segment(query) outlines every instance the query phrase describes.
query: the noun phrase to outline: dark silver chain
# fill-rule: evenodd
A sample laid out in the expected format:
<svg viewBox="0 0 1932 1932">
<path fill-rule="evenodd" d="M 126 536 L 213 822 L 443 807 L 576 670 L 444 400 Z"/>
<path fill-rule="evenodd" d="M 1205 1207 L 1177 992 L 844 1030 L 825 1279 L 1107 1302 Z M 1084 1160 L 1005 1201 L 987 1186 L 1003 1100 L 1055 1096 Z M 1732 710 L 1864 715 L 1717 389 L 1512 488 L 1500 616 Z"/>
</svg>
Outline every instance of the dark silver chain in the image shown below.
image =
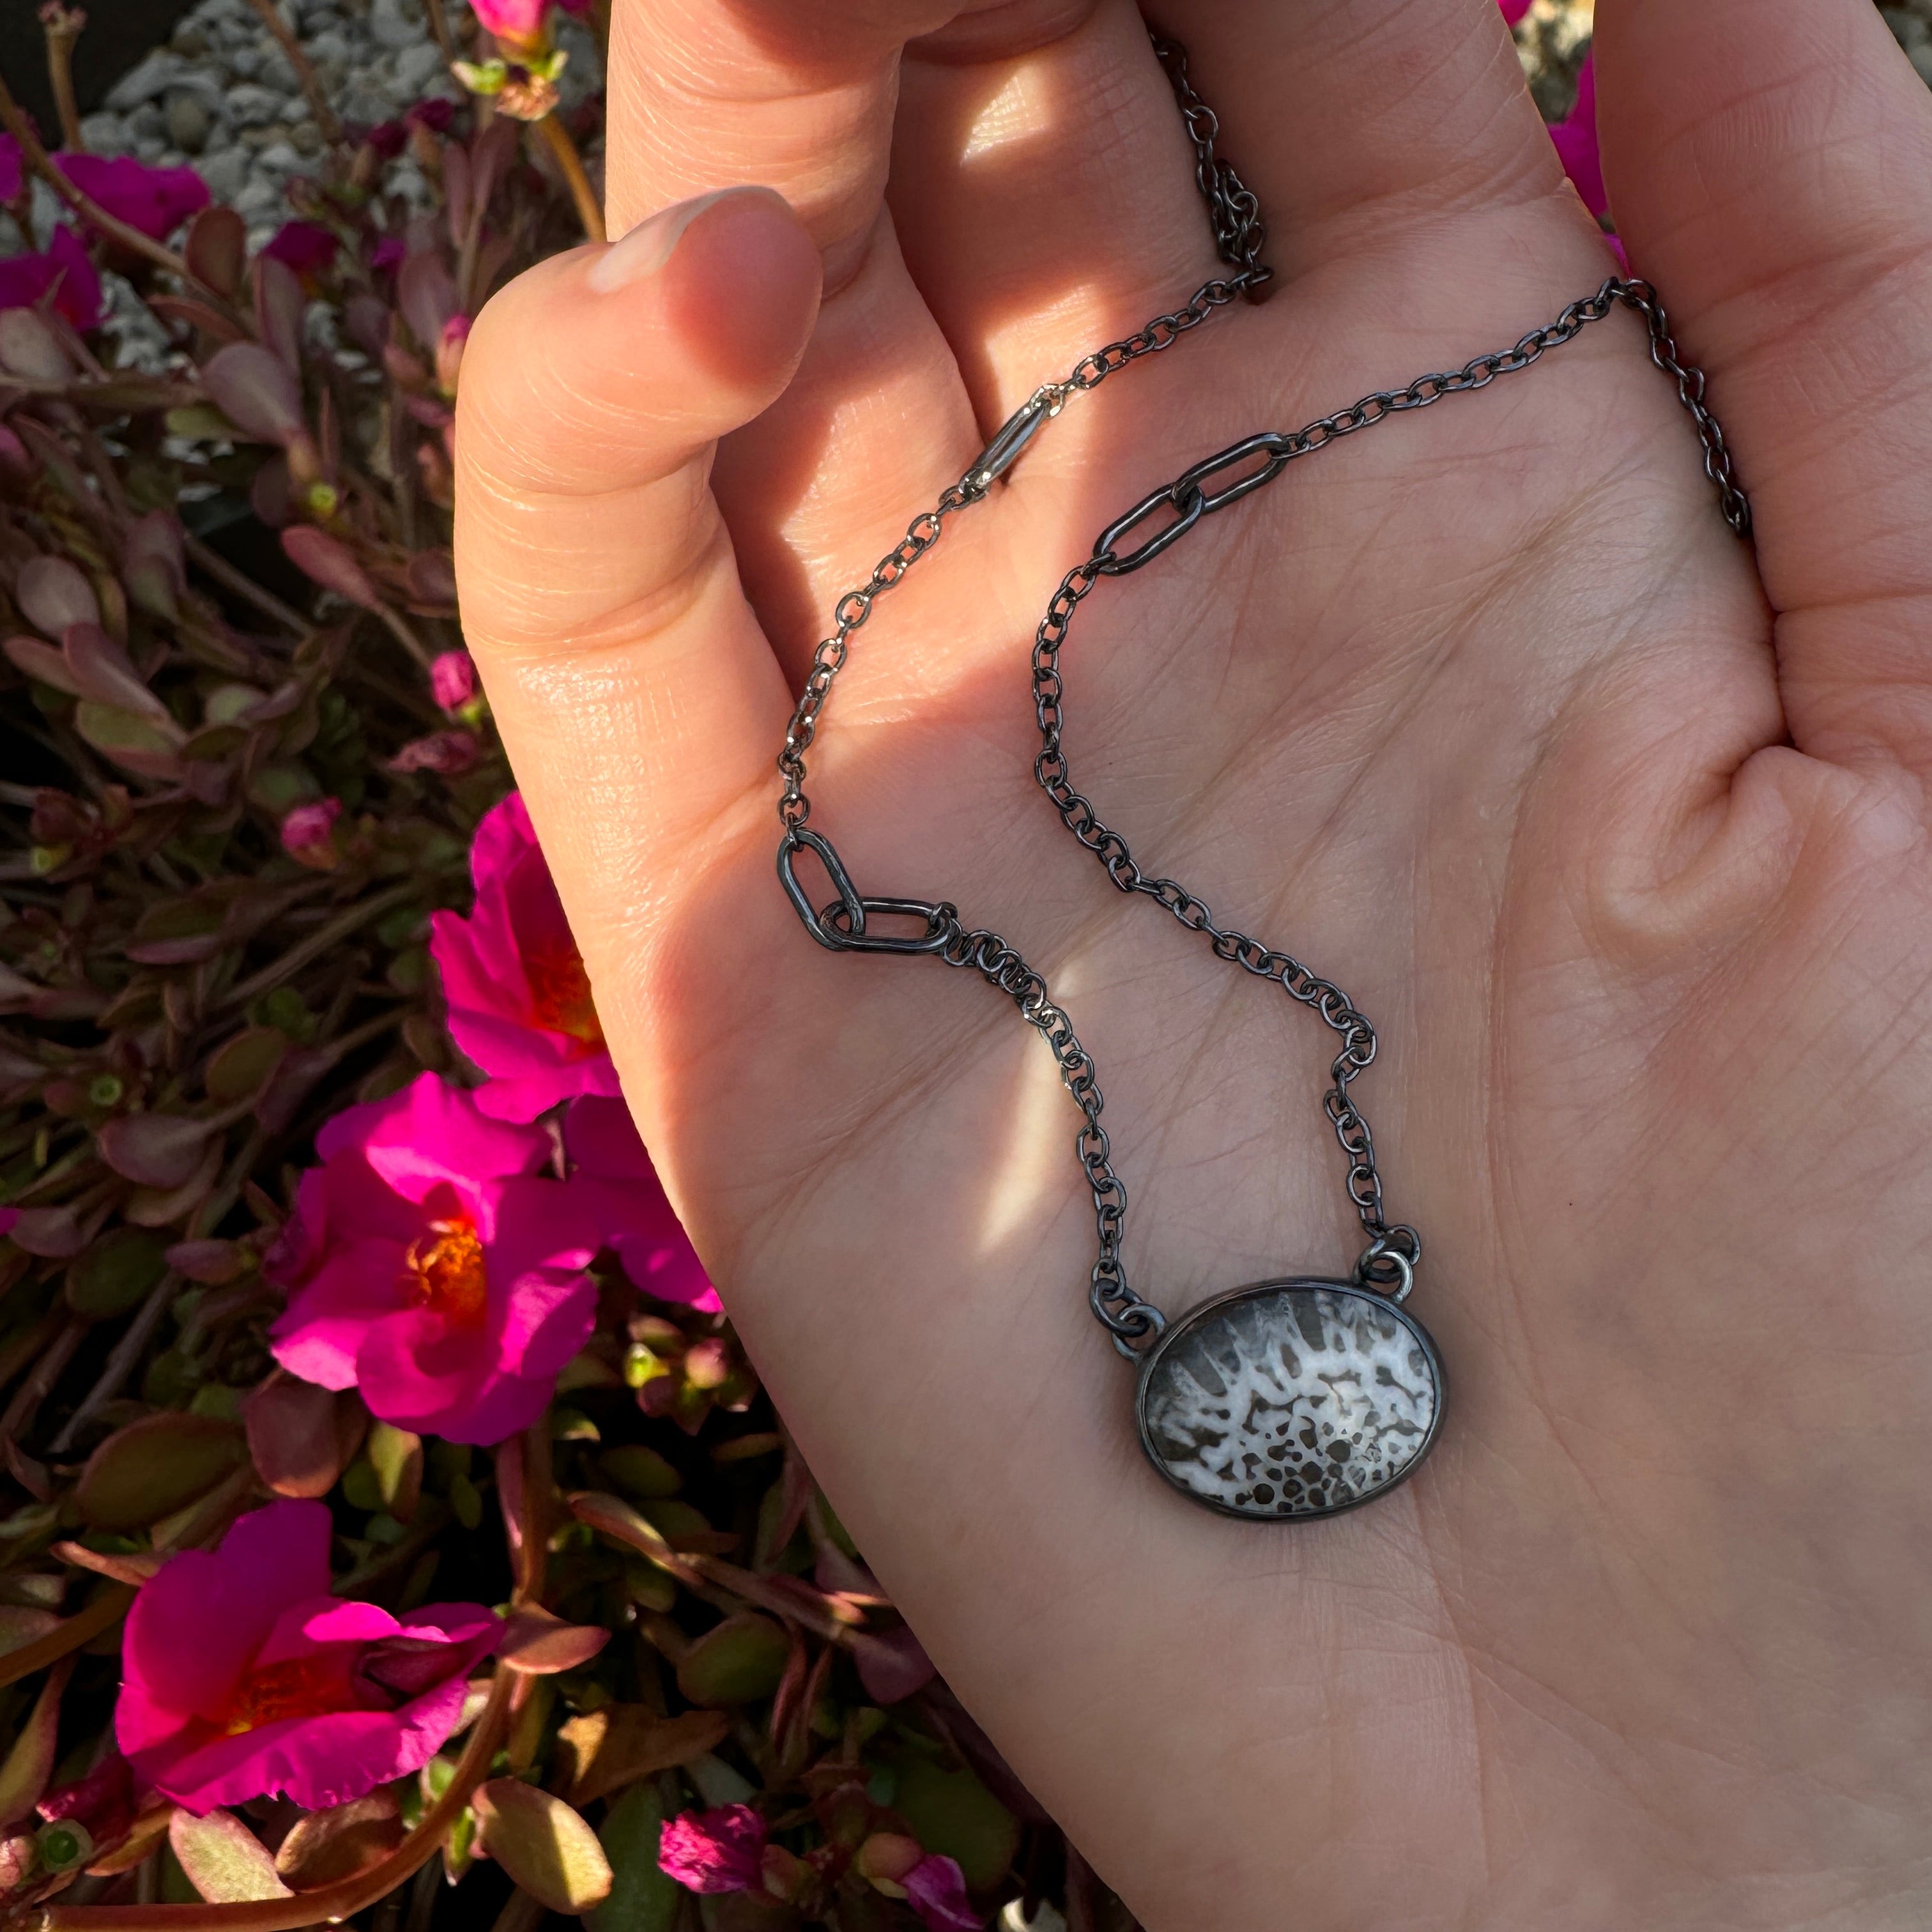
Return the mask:
<svg viewBox="0 0 1932 1932">
<path fill-rule="evenodd" d="M 1098 1240 L 1089 1302 L 1122 1352 L 1132 1357 L 1164 1326 L 1161 1312 L 1132 1291 L 1120 1255 L 1128 1196 L 1112 1161 L 1094 1065 L 1039 974 L 997 933 L 967 928 L 951 903 L 860 896 L 831 842 L 809 826 L 805 762 L 830 692 L 874 602 L 938 542 L 949 517 L 982 500 L 1071 395 L 1091 389 L 1130 362 L 1160 350 L 1271 277 L 1260 258 L 1266 235 L 1257 200 L 1217 152 L 1218 122 L 1189 82 L 1184 52 L 1156 36 L 1154 44 L 1185 120 L 1218 252 L 1233 273 L 1205 282 L 1185 306 L 1082 358 L 1061 380 L 1042 385 L 999 430 L 974 464 L 834 610 L 835 631 L 819 644 L 777 763 L 783 781 L 778 869 L 783 886 L 812 938 L 832 951 L 931 956 L 979 974 L 1011 998 L 1046 1040 L 1084 1120 L 1076 1148 L 1093 1195 Z M 1066 825 L 1122 891 L 1151 897 L 1223 958 L 1315 1010 L 1340 1040 L 1322 1105 L 1348 1164 L 1346 1187 L 1369 1242 L 1353 1270 L 1357 1281 L 1404 1299 L 1422 1254 L 1415 1229 L 1388 1221 L 1371 1130 L 1348 1090 L 1378 1052 L 1375 1029 L 1341 989 L 1287 953 L 1214 920 L 1209 907 L 1173 878 L 1148 875 L 1072 781 L 1064 751 L 1060 655 L 1078 606 L 1103 580 L 1142 568 L 1210 515 L 1274 481 L 1291 462 L 1353 432 L 1524 370 L 1624 304 L 1644 317 L 1652 362 L 1672 379 L 1695 426 L 1726 521 L 1739 536 L 1749 535 L 1751 517 L 1720 428 L 1706 404 L 1703 374 L 1682 363 L 1655 290 L 1642 281 L 1613 277 L 1542 328 L 1452 371 L 1420 376 L 1402 390 L 1378 392 L 1297 430 L 1258 434 L 1193 466 L 1108 526 L 1086 559 L 1064 576 L 1036 632 L 1032 658 L 1034 695 L 1042 744 L 1035 773 Z M 837 896 L 816 909 L 796 873 L 797 855 L 808 850 L 820 860 Z M 880 920 L 913 920 L 922 930 L 884 932 Z"/>
<path fill-rule="evenodd" d="M 804 792 L 805 758 L 832 684 L 848 659 L 850 635 L 867 622 L 878 596 L 893 586 L 938 541 L 948 518 L 983 499 L 1046 422 L 1058 415 L 1070 395 L 1094 391 L 1110 375 L 1142 357 L 1163 350 L 1214 314 L 1270 279 L 1272 272 L 1258 260 L 1265 234 L 1256 197 L 1215 150 L 1219 123 L 1189 83 L 1184 50 L 1156 36 L 1153 45 L 1176 95 L 1197 154 L 1197 177 L 1208 205 L 1218 251 L 1234 273 L 1206 281 L 1180 310 L 1154 317 L 1135 333 L 1083 356 L 1063 379 L 1042 385 L 1004 424 L 958 482 L 944 490 L 934 507 L 914 520 L 903 538 L 880 559 L 865 583 L 846 592 L 833 607 L 834 630 L 818 643 L 777 763 L 784 784 L 778 811 L 787 830 L 807 824 L 812 806 Z"/>
</svg>

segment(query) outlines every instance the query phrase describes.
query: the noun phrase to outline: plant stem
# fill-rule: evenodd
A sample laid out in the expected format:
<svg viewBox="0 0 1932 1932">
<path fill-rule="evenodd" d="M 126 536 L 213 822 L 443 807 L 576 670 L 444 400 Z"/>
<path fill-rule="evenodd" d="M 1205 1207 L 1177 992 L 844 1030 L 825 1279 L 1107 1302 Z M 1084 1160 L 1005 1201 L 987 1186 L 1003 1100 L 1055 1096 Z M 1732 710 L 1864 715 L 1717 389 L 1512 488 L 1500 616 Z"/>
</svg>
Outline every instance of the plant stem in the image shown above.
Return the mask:
<svg viewBox="0 0 1932 1932">
<path fill-rule="evenodd" d="M 184 532 L 185 553 L 200 570 L 235 595 L 253 604 L 260 612 L 291 631 L 299 640 L 311 634 L 313 627 L 288 604 L 255 584 L 195 536 Z"/>
<path fill-rule="evenodd" d="M 401 616 L 386 603 L 379 603 L 373 608 L 387 627 L 404 646 L 406 651 L 426 674 L 430 669 L 430 659 L 428 652 Z"/>
<path fill-rule="evenodd" d="M 170 1270 L 162 1276 L 112 1351 L 98 1378 L 56 1437 L 50 1453 L 56 1456 L 64 1455 L 94 1414 L 120 1391 L 182 1285 L 182 1277 Z"/>
<path fill-rule="evenodd" d="M 553 111 L 531 124 L 534 132 L 542 136 L 550 148 L 568 185 L 586 238 L 599 244 L 608 239 L 603 214 L 582 160 L 567 130 Z"/>
<path fill-rule="evenodd" d="M 274 36 L 295 72 L 313 117 L 327 142 L 333 146 L 342 139 L 342 128 L 317 80 L 307 52 L 284 19 L 274 0 L 250 0 L 251 5 Z"/>
<path fill-rule="evenodd" d="M 85 152 L 71 68 L 72 50 L 85 22 L 85 14 L 57 5 L 43 8 L 40 16 L 44 32 L 50 82 L 56 106 L 64 148 L 72 152 Z"/>
<path fill-rule="evenodd" d="M 281 958 L 230 990 L 220 1004 L 224 1009 L 247 1004 L 325 953 L 361 926 L 410 899 L 418 890 L 414 882 L 402 882 L 368 899 L 353 904 L 335 919 L 325 923 Z"/>
<path fill-rule="evenodd" d="M 424 12 L 434 38 L 446 65 L 458 57 L 442 0 L 424 0 Z"/>
<path fill-rule="evenodd" d="M 79 1316 L 71 1318 L 40 1358 L 0 1420 L 0 1436 L 18 1442 L 28 1434 L 40 1406 L 77 1350 L 89 1324 Z"/>
</svg>

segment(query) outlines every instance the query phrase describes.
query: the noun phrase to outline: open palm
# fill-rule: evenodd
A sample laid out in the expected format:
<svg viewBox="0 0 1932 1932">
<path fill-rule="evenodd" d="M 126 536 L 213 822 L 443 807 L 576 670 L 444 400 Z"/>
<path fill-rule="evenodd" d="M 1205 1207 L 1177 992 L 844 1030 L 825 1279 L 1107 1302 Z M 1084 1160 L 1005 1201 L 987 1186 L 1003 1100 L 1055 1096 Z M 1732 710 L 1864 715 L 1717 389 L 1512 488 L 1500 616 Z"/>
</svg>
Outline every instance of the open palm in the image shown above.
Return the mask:
<svg viewBox="0 0 1932 1932">
<path fill-rule="evenodd" d="M 1156 1932 L 1920 1925 L 1932 1778 L 1928 1139 L 1932 1133 L 1932 867 L 1926 862 L 1932 506 L 1932 104 L 1867 0 L 1598 0 L 1604 143 L 1622 232 L 1710 380 L 1758 516 L 1756 552 L 1724 528 L 1688 422 L 1622 313 L 1524 374 L 1338 443 L 1086 602 L 1064 659 L 1073 772 L 1143 862 L 1346 987 L 1382 1038 L 1357 1096 L 1375 1124 L 1390 1210 L 1427 1243 L 1413 1306 L 1442 1341 L 1454 1389 L 1442 1446 L 1413 1484 L 1333 1522 L 1259 1528 L 1210 1516 L 1165 1488 L 1133 1446 L 1130 1375 L 1086 1310 L 1093 1214 L 1052 1058 L 997 993 L 930 960 L 836 956 L 811 944 L 774 880 L 776 751 L 826 613 L 1037 384 L 1192 292 L 1215 261 L 1175 105 L 1129 0 L 617 0 L 609 163 L 612 232 L 704 190 L 758 182 L 782 194 L 731 194 L 533 271 L 490 304 L 464 370 L 458 554 L 465 623 L 587 961 L 632 1107 L 742 1333 L 816 1472 L 948 1677 L 1036 1793 Z M 1041 970 L 1096 1059 L 1131 1210 L 1124 1252 L 1135 1288 L 1169 1312 L 1256 1278 L 1346 1273 L 1361 1246 L 1319 1100 L 1334 1040 L 1315 1018 L 1107 881 L 1035 788 L 1028 647 L 1052 586 L 1126 507 L 1215 448 L 1510 343 L 1598 284 L 1614 265 L 1553 159 L 1491 0 L 1206 0 L 1163 14 L 1270 220 L 1275 287 L 1076 400 L 860 631 L 812 755 L 812 796 L 862 892 L 952 900 Z"/>
</svg>

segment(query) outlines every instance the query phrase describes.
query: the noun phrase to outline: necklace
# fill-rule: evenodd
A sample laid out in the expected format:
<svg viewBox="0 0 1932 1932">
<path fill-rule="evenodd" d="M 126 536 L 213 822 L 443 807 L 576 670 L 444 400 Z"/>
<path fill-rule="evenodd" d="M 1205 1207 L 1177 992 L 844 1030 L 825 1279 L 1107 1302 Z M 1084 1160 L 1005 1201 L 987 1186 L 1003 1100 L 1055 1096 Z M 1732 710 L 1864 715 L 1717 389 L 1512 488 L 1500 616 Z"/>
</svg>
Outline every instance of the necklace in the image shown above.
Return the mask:
<svg viewBox="0 0 1932 1932">
<path fill-rule="evenodd" d="M 1413 1227 L 1388 1222 L 1371 1131 L 1349 1090 L 1378 1050 L 1373 1026 L 1339 988 L 1288 954 L 1216 921 L 1208 907 L 1174 879 L 1149 874 L 1072 782 L 1064 745 L 1060 657 L 1078 606 L 1101 584 L 1148 566 L 1201 522 L 1273 482 L 1289 464 L 1356 431 L 1523 370 L 1624 304 L 1644 318 L 1652 362 L 1672 380 L 1695 427 L 1726 522 L 1742 538 L 1751 523 L 1720 428 L 1704 403 L 1704 376 L 1680 361 L 1663 306 L 1648 283 L 1616 277 L 1509 348 L 1362 400 L 1295 431 L 1263 431 L 1198 462 L 1116 519 L 1060 582 L 1035 634 L 1031 680 L 1041 745 L 1034 773 L 1064 822 L 1121 892 L 1150 898 L 1228 962 L 1314 1010 L 1340 1040 L 1322 1104 L 1347 1162 L 1346 1190 L 1368 1240 L 1346 1279 L 1292 1276 L 1245 1286 L 1208 1300 L 1172 1324 L 1130 1287 L 1122 1256 L 1127 1191 L 1112 1165 L 1094 1065 L 1040 974 L 996 932 L 968 928 L 952 904 L 860 895 L 831 842 L 810 826 L 805 764 L 830 690 L 876 600 L 931 549 L 954 514 L 982 500 L 1064 404 L 1141 357 L 1158 352 L 1270 279 L 1258 200 L 1217 151 L 1218 122 L 1190 83 L 1182 49 L 1154 37 L 1196 154 L 1196 176 L 1226 274 L 1206 282 L 1183 308 L 1082 358 L 1064 378 L 1042 385 L 999 430 L 972 465 L 834 610 L 835 630 L 818 645 L 780 754 L 778 878 L 809 935 L 832 952 L 932 956 L 980 974 L 1046 1039 L 1084 1120 L 1075 1145 L 1094 1201 L 1099 1250 L 1090 1274 L 1089 1305 L 1120 1353 L 1139 1365 L 1136 1411 L 1141 1443 L 1154 1467 L 1184 1495 L 1222 1513 L 1255 1520 L 1299 1520 L 1332 1515 L 1382 1496 L 1415 1472 L 1438 1438 L 1446 1406 L 1447 1376 L 1435 1341 L 1406 1306 L 1423 1250 Z M 820 860 L 836 896 L 816 908 L 796 871 L 807 850 Z"/>
</svg>

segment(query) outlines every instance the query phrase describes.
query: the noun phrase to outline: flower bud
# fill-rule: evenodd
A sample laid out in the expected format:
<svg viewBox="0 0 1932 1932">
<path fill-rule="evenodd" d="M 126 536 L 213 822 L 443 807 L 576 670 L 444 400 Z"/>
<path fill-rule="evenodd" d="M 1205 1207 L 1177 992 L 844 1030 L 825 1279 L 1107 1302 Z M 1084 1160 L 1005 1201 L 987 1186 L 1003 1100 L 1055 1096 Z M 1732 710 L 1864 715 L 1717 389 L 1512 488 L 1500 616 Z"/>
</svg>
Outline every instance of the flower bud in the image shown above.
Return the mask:
<svg viewBox="0 0 1932 1932">
<path fill-rule="evenodd" d="M 476 680 L 474 663 L 468 651 L 459 649 L 443 652 L 434 658 L 430 667 L 432 693 L 437 704 L 445 710 L 454 710 L 468 701 L 476 694 Z"/>
<path fill-rule="evenodd" d="M 914 1838 L 900 1834 L 877 1832 L 869 1835 L 860 1846 L 854 1859 L 854 1868 L 878 1891 L 888 1897 L 903 1899 L 907 1895 L 902 1881 L 926 1856 L 922 1848 Z"/>
<path fill-rule="evenodd" d="M 436 367 L 438 384 L 446 395 L 454 396 L 466 343 L 472 327 L 470 317 L 460 314 L 452 316 L 444 325 L 436 350 Z"/>
<path fill-rule="evenodd" d="M 318 870 L 332 870 L 340 860 L 332 829 L 342 810 L 340 800 L 331 796 L 295 808 L 285 816 L 280 824 L 280 838 L 284 848 L 304 865 Z"/>
</svg>

